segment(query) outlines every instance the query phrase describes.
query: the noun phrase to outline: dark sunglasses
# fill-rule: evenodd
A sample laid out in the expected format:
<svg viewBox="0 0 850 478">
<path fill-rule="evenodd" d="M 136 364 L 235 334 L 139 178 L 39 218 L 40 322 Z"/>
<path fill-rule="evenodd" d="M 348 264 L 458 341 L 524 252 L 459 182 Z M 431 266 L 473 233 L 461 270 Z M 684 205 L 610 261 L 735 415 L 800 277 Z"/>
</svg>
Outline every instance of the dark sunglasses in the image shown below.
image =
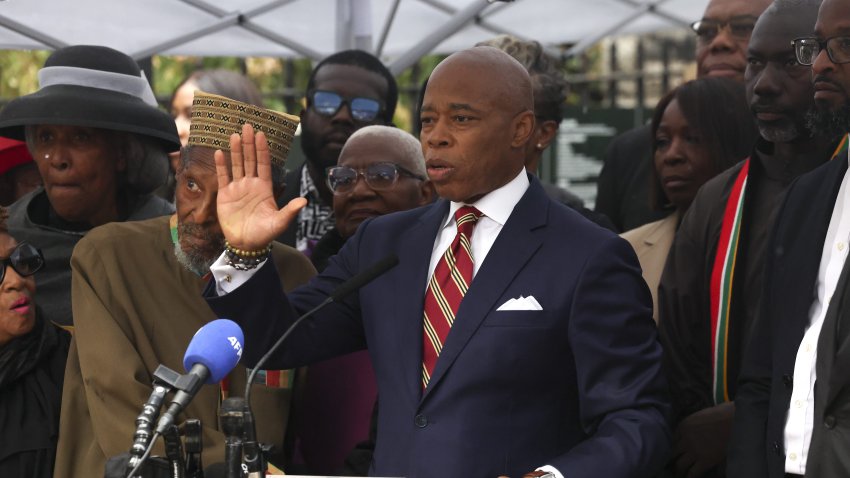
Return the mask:
<svg viewBox="0 0 850 478">
<path fill-rule="evenodd" d="M 386 162 L 384 163 L 375 163 L 370 165 L 364 170 L 358 170 L 350 167 L 342 166 L 331 167 L 326 170 L 327 174 L 327 182 L 330 189 L 335 193 L 346 193 L 353 189 L 359 177 L 363 176 L 368 186 L 375 191 L 385 190 L 390 188 L 395 184 L 400 174 L 420 180 L 425 180 L 425 178 L 412 172 L 405 168 L 393 163 Z"/>
<path fill-rule="evenodd" d="M 755 20 L 749 17 L 744 17 L 740 18 L 733 18 L 728 21 L 702 20 L 692 23 L 691 27 L 696 34 L 700 42 L 707 43 L 711 42 L 719 33 L 721 29 L 728 28 L 731 35 L 736 41 L 745 41 L 749 39 L 755 24 Z"/>
<path fill-rule="evenodd" d="M 381 113 L 382 107 L 380 102 L 374 99 L 361 97 L 349 98 L 345 98 L 334 92 L 318 90 L 309 95 L 310 102 L 313 110 L 321 115 L 329 117 L 333 116 L 339 111 L 343 104 L 347 103 L 353 119 L 363 122 L 373 121 Z"/>
<path fill-rule="evenodd" d="M 824 41 L 811 37 L 794 39 L 792 43 L 797 61 L 803 65 L 812 65 L 820 52 L 825 49 L 830 60 L 835 64 L 839 64 L 850 63 L 850 37 L 844 36 L 830 38 Z"/>
<path fill-rule="evenodd" d="M 15 270 L 17 274 L 23 277 L 31 276 L 44 267 L 45 261 L 41 251 L 28 243 L 22 242 L 12 252 L 8 258 L 0 259 L 0 284 L 4 280 L 7 267 L 10 267 Z"/>
</svg>

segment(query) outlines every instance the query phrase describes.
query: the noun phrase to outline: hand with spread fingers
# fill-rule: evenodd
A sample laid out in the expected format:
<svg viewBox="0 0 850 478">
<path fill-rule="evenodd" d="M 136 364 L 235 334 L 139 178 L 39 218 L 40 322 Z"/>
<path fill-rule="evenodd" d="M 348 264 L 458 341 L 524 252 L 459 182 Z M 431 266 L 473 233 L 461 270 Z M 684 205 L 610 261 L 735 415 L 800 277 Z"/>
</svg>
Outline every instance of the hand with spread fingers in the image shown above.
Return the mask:
<svg viewBox="0 0 850 478">
<path fill-rule="evenodd" d="M 307 201 L 302 198 L 295 198 L 278 211 L 273 192 L 270 151 L 264 133 L 258 132 L 255 136 L 253 128 L 250 124 L 244 124 L 241 135 L 233 134 L 230 139 L 230 169 L 228 167 L 225 155 L 220 149 L 215 152 L 215 163 L 219 189 L 217 199 L 217 208 L 218 218 L 223 234 L 232 247 L 248 251 L 260 250 L 266 247 L 285 230 Z"/>
</svg>

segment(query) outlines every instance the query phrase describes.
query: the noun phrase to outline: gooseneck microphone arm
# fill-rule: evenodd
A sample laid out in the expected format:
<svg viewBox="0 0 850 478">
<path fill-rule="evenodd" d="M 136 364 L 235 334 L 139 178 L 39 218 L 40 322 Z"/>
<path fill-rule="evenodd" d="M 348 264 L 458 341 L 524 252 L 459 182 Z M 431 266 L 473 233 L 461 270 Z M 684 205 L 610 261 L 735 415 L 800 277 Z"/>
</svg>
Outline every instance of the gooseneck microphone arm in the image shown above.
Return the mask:
<svg viewBox="0 0 850 478">
<path fill-rule="evenodd" d="M 245 389 L 245 407 L 244 411 L 245 439 L 243 443 L 243 459 L 250 476 L 254 473 L 259 473 L 261 477 L 265 470 L 264 458 L 256 438 L 256 429 L 250 405 L 251 386 L 258 372 L 299 324 L 333 302 L 341 300 L 397 265 L 399 260 L 396 254 L 390 254 L 344 283 L 328 296 L 325 300 L 298 318 L 259 360 L 253 368 L 248 378 Z"/>
<path fill-rule="evenodd" d="M 159 415 L 161 407 L 165 397 L 169 390 L 166 386 L 154 383 L 153 391 L 147 401 L 144 405 L 141 413 L 136 420 L 136 429 L 133 437 L 134 441 L 131 447 L 128 466 L 131 470 L 141 461 L 144 454 L 147 449 L 153 435 L 153 425 Z"/>
<path fill-rule="evenodd" d="M 356 275 L 344 283 L 333 292 L 322 302 L 298 318 L 257 362 L 248 378 L 245 390 L 245 403 L 250 405 L 250 397 L 251 385 L 257 373 L 277 350 L 285 340 L 300 323 L 331 303 L 339 301 L 397 265 L 399 260 L 396 254 L 389 254 L 366 270 Z"/>
</svg>

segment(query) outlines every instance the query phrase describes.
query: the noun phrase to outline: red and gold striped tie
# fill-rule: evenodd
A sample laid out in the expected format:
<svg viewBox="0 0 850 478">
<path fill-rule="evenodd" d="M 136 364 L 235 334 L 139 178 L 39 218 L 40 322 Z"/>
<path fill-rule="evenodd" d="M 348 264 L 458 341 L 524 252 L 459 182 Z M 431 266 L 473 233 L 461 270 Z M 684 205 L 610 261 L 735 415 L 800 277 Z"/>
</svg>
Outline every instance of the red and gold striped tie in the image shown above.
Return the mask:
<svg viewBox="0 0 850 478">
<path fill-rule="evenodd" d="M 424 310 L 423 357 L 422 380 L 423 389 L 428 385 L 438 357 L 455 318 L 456 313 L 472 279 L 473 273 L 473 260 L 470 244 L 473 229 L 482 213 L 472 206 L 463 206 L 456 211 L 455 216 L 457 227 L 457 235 L 438 263 L 428 285 L 425 298 Z"/>
</svg>

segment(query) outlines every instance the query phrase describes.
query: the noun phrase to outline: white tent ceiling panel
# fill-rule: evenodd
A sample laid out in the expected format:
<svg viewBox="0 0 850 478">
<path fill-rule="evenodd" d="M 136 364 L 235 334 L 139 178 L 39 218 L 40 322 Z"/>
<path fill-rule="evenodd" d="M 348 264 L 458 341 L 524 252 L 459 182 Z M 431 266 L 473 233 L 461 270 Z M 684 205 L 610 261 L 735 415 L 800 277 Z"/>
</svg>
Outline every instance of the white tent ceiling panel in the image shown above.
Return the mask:
<svg viewBox="0 0 850 478">
<path fill-rule="evenodd" d="M 155 53 L 214 56 L 308 56 L 316 59 L 336 51 L 339 25 L 338 5 L 349 5 L 358 10 L 351 14 L 371 31 L 373 48 L 377 47 L 386 22 L 397 0 L 4 0 L 0 0 L 0 49 L 41 49 L 83 43 L 107 45 L 138 57 Z M 445 53 L 463 48 L 503 31 L 536 39 L 547 45 L 580 42 L 591 43 L 608 34 L 636 33 L 683 26 L 701 15 L 708 0 L 526 0 L 488 5 L 481 0 L 400 0 L 382 52 L 384 58 L 395 58 L 428 41 L 434 44 L 432 51 Z M 482 10 L 475 20 L 440 38 L 428 38 L 468 7 L 474 9 L 478 4 Z M 657 4 L 657 12 L 646 12 L 650 4 Z M 363 5 L 370 14 L 364 18 Z"/>
</svg>

